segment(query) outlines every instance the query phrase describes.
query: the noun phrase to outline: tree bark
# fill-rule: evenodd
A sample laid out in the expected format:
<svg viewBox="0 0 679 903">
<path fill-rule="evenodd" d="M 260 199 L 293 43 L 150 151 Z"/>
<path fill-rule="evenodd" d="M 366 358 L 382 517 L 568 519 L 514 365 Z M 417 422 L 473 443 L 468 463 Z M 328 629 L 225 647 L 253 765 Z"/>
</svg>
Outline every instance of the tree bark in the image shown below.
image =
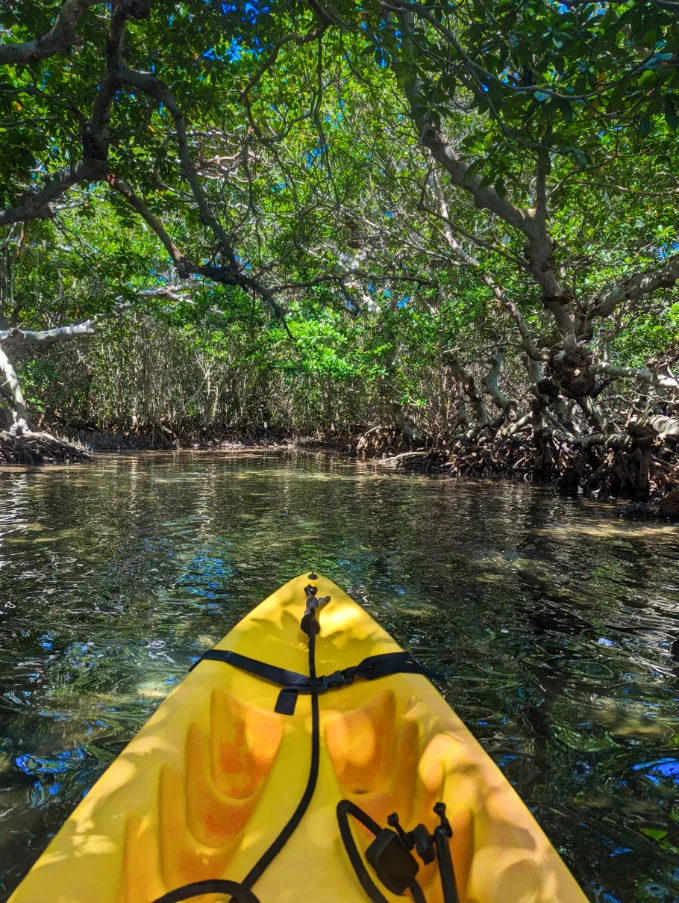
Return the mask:
<svg viewBox="0 0 679 903">
<path fill-rule="evenodd" d="M 31 430 L 27 407 L 25 398 L 22 391 L 20 383 L 15 370 L 9 359 L 0 345 L 0 370 L 4 375 L 6 383 L 9 387 L 13 400 L 13 423 L 10 431 L 12 435 L 20 435 Z"/>
</svg>

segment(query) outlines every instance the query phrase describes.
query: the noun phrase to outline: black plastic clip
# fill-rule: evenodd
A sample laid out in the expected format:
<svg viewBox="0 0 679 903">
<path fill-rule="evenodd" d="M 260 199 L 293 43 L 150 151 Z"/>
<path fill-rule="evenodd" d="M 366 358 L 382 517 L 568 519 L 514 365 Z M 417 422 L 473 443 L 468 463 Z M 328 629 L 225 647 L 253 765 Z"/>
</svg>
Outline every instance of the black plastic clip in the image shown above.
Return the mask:
<svg viewBox="0 0 679 903">
<path fill-rule="evenodd" d="M 411 832 L 415 850 L 418 855 L 425 865 L 434 861 L 436 857 L 436 851 L 434 845 L 434 835 L 430 835 L 426 826 L 422 824 L 418 824 Z"/>
<path fill-rule="evenodd" d="M 340 687 L 347 683 L 343 671 L 339 670 L 329 675 L 326 675 L 321 678 L 318 683 L 319 691 L 324 692 L 330 689 Z"/>
<path fill-rule="evenodd" d="M 438 858 L 440 866 L 444 892 L 444 899 L 447 903 L 458 899 L 448 841 L 454 835 L 451 826 L 446 816 L 446 804 L 438 801 L 433 808 L 440 821 L 431 834 L 426 826 L 421 823 L 406 833 L 400 824 L 397 812 L 388 816 L 387 823 L 396 833 L 404 849 L 408 851 L 414 850 L 425 865 L 432 863 Z M 390 855 L 380 852 L 384 860 L 381 866 L 383 872 L 393 861 L 402 867 L 403 863 L 400 855 L 394 860 L 393 855 L 394 844 L 388 845 L 384 839 L 384 848 L 389 850 Z"/>
<path fill-rule="evenodd" d="M 394 894 L 402 895 L 411 884 L 419 869 L 419 865 L 410 851 L 405 841 L 399 834 L 385 827 L 377 835 L 375 839 L 366 850 L 366 858 L 373 868 L 381 882 Z"/>
</svg>

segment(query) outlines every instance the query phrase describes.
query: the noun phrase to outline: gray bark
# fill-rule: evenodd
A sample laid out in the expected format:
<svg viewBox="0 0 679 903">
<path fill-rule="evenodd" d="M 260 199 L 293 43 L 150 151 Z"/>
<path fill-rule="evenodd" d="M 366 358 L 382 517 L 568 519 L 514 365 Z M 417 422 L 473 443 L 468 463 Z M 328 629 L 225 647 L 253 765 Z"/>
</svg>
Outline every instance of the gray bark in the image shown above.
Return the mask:
<svg viewBox="0 0 679 903">
<path fill-rule="evenodd" d="M 66 51 L 77 42 L 77 24 L 85 12 L 103 0 L 66 0 L 59 13 L 51 29 L 44 35 L 34 40 L 21 43 L 0 43 L 0 65 L 9 65 L 25 64 L 50 57 Z"/>
<path fill-rule="evenodd" d="M 483 379 L 483 384 L 486 390 L 495 404 L 504 411 L 507 411 L 509 407 L 516 404 L 515 400 L 511 399 L 502 392 L 499 387 L 498 382 L 505 355 L 504 349 L 497 349 L 491 357 L 491 366 L 487 374 Z"/>
<path fill-rule="evenodd" d="M 51 344 L 55 342 L 93 334 L 96 317 L 77 324 L 40 331 L 23 330 L 15 327 L 4 331 L 0 330 L 0 346 L 41 345 Z"/>
<path fill-rule="evenodd" d="M 4 375 L 6 384 L 9 388 L 12 395 L 14 405 L 13 416 L 14 422 L 10 432 L 15 435 L 20 435 L 25 431 L 30 431 L 30 425 L 26 403 L 16 372 L 12 364 L 0 345 L 0 372 Z"/>
</svg>

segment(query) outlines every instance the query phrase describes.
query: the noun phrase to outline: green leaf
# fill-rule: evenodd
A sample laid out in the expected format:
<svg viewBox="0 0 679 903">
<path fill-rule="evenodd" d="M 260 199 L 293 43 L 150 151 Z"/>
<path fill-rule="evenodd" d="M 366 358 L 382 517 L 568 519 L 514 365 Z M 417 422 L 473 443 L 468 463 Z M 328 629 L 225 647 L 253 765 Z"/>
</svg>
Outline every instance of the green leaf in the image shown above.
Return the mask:
<svg viewBox="0 0 679 903">
<path fill-rule="evenodd" d="M 573 109 L 571 105 L 566 99 L 554 97 L 553 100 L 567 122 L 571 122 L 573 119 Z"/>
<path fill-rule="evenodd" d="M 677 113 L 673 96 L 669 94 L 665 96 L 665 101 L 664 114 L 666 122 L 671 130 L 675 131 L 679 125 L 679 117 Z"/>
<path fill-rule="evenodd" d="M 609 113 L 619 111 L 623 107 L 628 89 L 628 83 L 624 80 L 615 87 L 610 96 L 608 101 L 607 110 Z"/>
<path fill-rule="evenodd" d="M 580 166 L 585 167 L 589 165 L 589 160 L 587 156 L 581 148 L 573 146 L 568 149 Z"/>
<path fill-rule="evenodd" d="M 464 176 L 463 184 L 469 184 L 475 175 L 477 175 L 479 171 L 483 166 L 486 160 L 483 159 L 478 159 L 470 164 Z"/>
<path fill-rule="evenodd" d="M 666 837 L 668 832 L 665 830 L 653 828 L 642 827 L 640 830 L 643 834 L 656 840 L 661 840 Z"/>
<path fill-rule="evenodd" d="M 648 69 L 638 78 L 638 83 L 642 88 L 647 89 L 653 87 L 658 81 L 658 75 L 653 69 Z"/>
<path fill-rule="evenodd" d="M 641 117 L 639 122 L 638 131 L 641 136 L 645 137 L 650 131 L 651 125 L 651 121 L 649 115 L 645 112 Z"/>
</svg>

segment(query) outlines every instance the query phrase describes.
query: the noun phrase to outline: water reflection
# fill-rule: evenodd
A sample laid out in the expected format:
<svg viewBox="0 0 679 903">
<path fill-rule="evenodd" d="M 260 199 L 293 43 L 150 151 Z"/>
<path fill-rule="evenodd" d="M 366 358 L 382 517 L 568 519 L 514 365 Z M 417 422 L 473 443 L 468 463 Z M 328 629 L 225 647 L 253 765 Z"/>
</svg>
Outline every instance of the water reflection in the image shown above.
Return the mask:
<svg viewBox="0 0 679 903">
<path fill-rule="evenodd" d="M 0 900 L 5 898 L 79 799 L 184 674 L 191 661 L 220 638 L 253 605 L 287 579 L 312 566 L 339 582 L 402 642 L 448 677 L 450 701 L 522 794 L 593 900 L 608 902 L 676 901 L 679 895 L 679 530 L 668 525 L 626 525 L 598 507 L 561 500 L 546 491 L 512 484 L 470 484 L 392 476 L 323 456 L 225 456 L 184 453 L 100 459 L 94 466 L 0 474 Z"/>
</svg>

